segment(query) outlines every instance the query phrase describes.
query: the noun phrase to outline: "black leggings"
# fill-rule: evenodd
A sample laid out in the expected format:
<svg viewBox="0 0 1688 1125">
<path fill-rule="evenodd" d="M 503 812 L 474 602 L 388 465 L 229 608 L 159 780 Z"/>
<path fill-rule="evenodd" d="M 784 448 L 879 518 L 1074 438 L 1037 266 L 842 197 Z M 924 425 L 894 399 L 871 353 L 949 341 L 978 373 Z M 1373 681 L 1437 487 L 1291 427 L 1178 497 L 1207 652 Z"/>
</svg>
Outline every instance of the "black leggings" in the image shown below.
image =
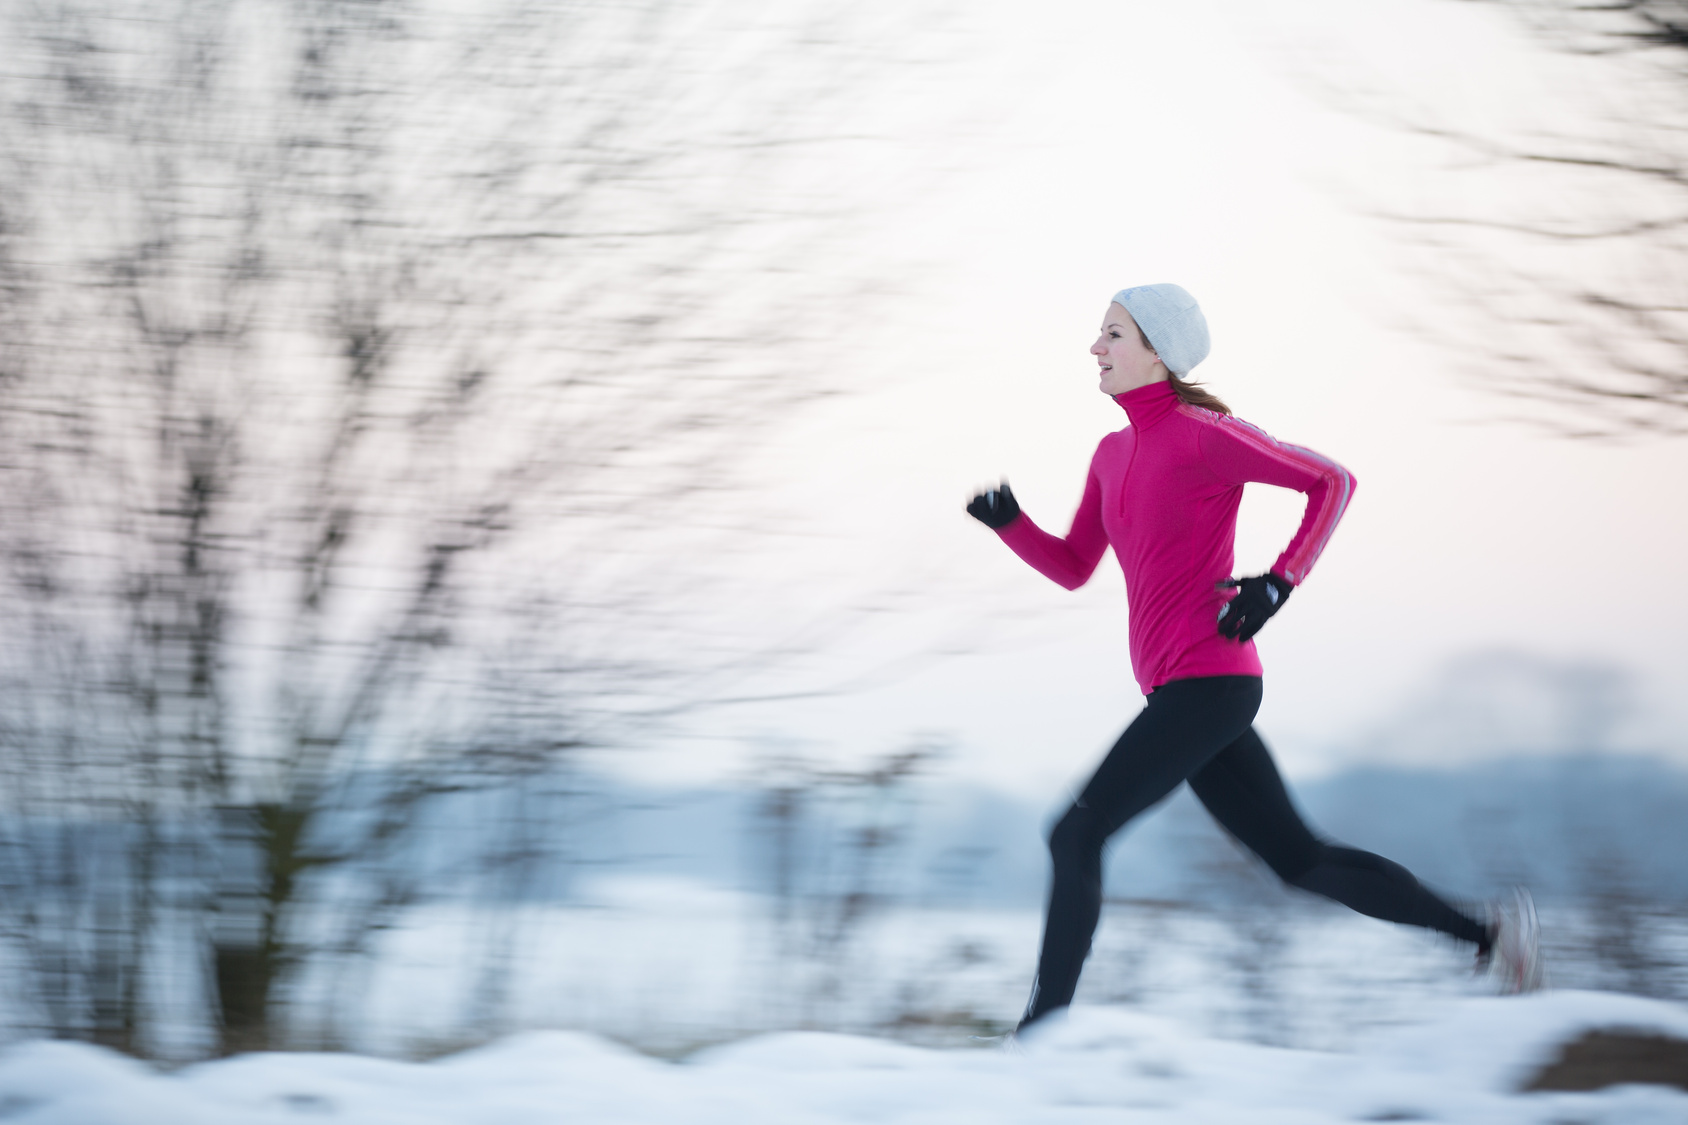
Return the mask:
<svg viewBox="0 0 1688 1125">
<path fill-rule="evenodd" d="M 1147 698 L 1147 707 L 1125 731 L 1050 836 L 1053 879 L 1036 981 L 1023 1025 L 1071 1002 L 1100 914 L 1103 893 L 1102 852 L 1108 837 L 1186 781 L 1221 827 L 1259 856 L 1286 883 L 1332 899 L 1371 917 L 1432 928 L 1484 946 L 1486 929 L 1423 887 L 1407 869 L 1374 854 L 1325 842 L 1313 834 L 1295 810 L 1268 750 L 1251 726 L 1262 699 L 1262 679 L 1250 675 L 1182 679 L 1159 686 Z"/>
</svg>

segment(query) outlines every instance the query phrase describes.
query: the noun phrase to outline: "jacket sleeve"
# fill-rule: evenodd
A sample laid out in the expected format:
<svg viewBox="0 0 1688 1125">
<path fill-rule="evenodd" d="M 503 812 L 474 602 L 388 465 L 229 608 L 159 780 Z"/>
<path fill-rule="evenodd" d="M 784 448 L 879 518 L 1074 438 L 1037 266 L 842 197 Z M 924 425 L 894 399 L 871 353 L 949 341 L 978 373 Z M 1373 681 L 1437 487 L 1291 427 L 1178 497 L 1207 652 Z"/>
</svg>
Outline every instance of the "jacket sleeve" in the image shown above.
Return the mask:
<svg viewBox="0 0 1688 1125">
<path fill-rule="evenodd" d="M 1214 472 L 1227 483 L 1259 482 L 1300 491 L 1308 496 L 1304 515 L 1296 534 L 1270 569 L 1296 586 L 1302 582 L 1323 551 L 1345 511 L 1357 483 L 1353 475 L 1341 465 L 1306 448 L 1279 442 L 1250 424 L 1222 415 L 1217 423 L 1205 429 L 1200 438 L 1203 457 Z"/>
<path fill-rule="evenodd" d="M 1096 568 L 1108 544 L 1101 517 L 1101 489 L 1093 464 L 1081 501 L 1070 530 L 1064 539 L 1042 530 L 1024 513 L 996 533 L 1022 559 L 1042 574 L 1068 590 L 1076 589 L 1087 582 Z"/>
</svg>

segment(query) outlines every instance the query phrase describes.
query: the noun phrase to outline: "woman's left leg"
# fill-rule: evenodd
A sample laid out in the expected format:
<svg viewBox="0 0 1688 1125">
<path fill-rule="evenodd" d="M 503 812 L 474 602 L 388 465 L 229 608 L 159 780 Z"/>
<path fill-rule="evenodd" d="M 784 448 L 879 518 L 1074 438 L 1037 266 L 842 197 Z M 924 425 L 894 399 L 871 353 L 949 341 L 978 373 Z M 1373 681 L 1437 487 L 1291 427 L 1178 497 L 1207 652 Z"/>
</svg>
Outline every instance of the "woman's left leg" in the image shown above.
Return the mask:
<svg viewBox="0 0 1688 1125">
<path fill-rule="evenodd" d="M 1189 778 L 1190 787 L 1223 828 L 1265 861 L 1284 882 L 1334 900 L 1358 912 L 1384 920 L 1435 929 L 1486 948 L 1490 939 L 1485 926 L 1459 911 L 1425 887 L 1404 867 L 1371 853 L 1326 842 L 1313 834 L 1295 809 L 1270 754 L 1252 726 Z"/>
<path fill-rule="evenodd" d="M 1052 873 L 1045 927 L 1032 995 L 1020 1026 L 1025 1027 L 1071 1002 L 1100 917 L 1103 898 L 1103 851 L 1107 840 L 1130 820 L 1162 800 L 1249 727 L 1261 701 L 1260 677 L 1223 676 L 1178 680 L 1159 686 L 1147 697 L 1146 706 L 1122 734 L 1071 807 L 1054 826 L 1049 837 Z"/>
</svg>

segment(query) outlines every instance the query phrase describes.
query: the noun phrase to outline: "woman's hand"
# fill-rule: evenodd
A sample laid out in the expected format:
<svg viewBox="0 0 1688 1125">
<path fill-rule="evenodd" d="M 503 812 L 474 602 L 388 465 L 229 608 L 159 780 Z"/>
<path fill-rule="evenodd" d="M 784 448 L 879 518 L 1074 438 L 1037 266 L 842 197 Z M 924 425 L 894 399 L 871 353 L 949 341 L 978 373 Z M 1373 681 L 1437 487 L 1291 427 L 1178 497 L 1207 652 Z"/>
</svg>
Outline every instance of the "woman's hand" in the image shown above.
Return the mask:
<svg viewBox="0 0 1688 1125">
<path fill-rule="evenodd" d="M 1218 631 L 1223 636 L 1245 642 L 1253 638 L 1268 620 L 1286 601 L 1293 587 L 1288 581 L 1269 571 L 1263 575 L 1241 579 L 1230 579 L 1217 584 L 1217 589 L 1239 587 L 1239 593 L 1219 610 Z"/>
<path fill-rule="evenodd" d="M 1003 482 L 1000 488 L 987 491 L 976 496 L 967 506 L 968 513 L 993 529 L 1001 529 L 1019 517 L 1020 509 L 1007 482 Z"/>
</svg>

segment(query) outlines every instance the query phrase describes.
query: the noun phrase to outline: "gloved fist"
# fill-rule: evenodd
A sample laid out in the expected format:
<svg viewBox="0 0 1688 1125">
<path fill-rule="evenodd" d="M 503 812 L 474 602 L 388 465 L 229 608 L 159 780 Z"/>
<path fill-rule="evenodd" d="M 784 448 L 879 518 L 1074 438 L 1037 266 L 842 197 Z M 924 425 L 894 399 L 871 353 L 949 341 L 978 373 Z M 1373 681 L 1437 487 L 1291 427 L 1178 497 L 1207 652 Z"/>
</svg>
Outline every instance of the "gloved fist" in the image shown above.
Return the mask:
<svg viewBox="0 0 1688 1125">
<path fill-rule="evenodd" d="M 968 513 L 993 529 L 1001 529 L 1019 517 L 1020 509 L 1008 484 L 1004 482 L 999 489 L 995 489 L 979 494 L 967 506 Z"/>
<path fill-rule="evenodd" d="M 1216 584 L 1219 589 L 1238 587 L 1240 592 L 1219 610 L 1218 631 L 1223 636 L 1245 642 L 1253 638 L 1268 620 L 1286 601 L 1293 588 L 1289 581 L 1269 572 L 1263 575 L 1241 579 L 1232 579 Z"/>
</svg>

